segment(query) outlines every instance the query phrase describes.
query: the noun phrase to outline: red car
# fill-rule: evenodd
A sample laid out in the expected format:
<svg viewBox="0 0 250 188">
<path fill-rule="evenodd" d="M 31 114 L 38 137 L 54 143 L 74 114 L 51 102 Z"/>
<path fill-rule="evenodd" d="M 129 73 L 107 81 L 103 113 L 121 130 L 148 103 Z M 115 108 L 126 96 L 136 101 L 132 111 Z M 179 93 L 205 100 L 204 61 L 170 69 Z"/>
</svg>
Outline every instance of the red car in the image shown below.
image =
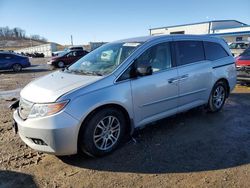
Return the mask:
<svg viewBox="0 0 250 188">
<path fill-rule="evenodd" d="M 50 61 L 47 64 L 57 68 L 62 68 L 75 62 L 79 59 L 87 54 L 88 52 L 84 50 L 77 50 L 75 51 L 67 51 L 65 52 L 60 54 L 60 55 L 52 57 Z"/>
<path fill-rule="evenodd" d="M 250 48 L 246 49 L 248 50 L 245 50 L 242 54 L 237 57 L 236 58 L 237 74 L 237 80 L 242 82 L 249 83 L 250 83 Z"/>
</svg>

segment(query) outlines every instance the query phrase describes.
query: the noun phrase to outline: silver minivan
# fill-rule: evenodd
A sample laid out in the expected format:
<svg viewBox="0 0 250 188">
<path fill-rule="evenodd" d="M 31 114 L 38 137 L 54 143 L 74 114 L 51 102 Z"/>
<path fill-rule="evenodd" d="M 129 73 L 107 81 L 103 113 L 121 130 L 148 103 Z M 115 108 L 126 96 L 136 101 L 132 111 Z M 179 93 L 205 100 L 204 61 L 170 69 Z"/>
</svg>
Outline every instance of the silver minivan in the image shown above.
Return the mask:
<svg viewBox="0 0 250 188">
<path fill-rule="evenodd" d="M 14 126 L 21 138 L 27 145 L 36 150 L 57 155 L 67 155 L 82 152 L 92 156 L 102 156 L 116 149 L 126 134 L 132 134 L 135 129 L 143 127 L 149 123 L 195 107 L 204 105 L 211 112 L 217 112 L 222 108 L 226 99 L 235 86 L 236 82 L 236 74 L 235 61 L 226 43 L 221 39 L 208 36 L 176 35 L 148 36 L 117 41 L 104 45 L 93 51 L 65 69 L 54 72 L 29 83 L 20 93 L 20 101 L 14 113 Z"/>
</svg>

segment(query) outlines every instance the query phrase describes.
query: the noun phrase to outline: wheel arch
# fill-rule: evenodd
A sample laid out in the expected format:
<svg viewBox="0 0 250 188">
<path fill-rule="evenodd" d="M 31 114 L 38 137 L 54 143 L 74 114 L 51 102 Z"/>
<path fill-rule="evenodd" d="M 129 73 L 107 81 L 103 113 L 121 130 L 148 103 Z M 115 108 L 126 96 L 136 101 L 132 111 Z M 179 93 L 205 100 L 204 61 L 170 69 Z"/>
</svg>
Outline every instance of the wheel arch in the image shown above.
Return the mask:
<svg viewBox="0 0 250 188">
<path fill-rule="evenodd" d="M 126 133 L 132 135 L 132 134 L 134 131 L 134 126 L 133 121 L 130 117 L 129 113 L 128 112 L 124 107 L 119 104 L 111 103 L 107 104 L 104 104 L 100 106 L 97 107 L 88 113 L 81 123 L 80 127 L 78 132 L 77 143 L 79 143 L 79 137 L 81 130 L 85 128 L 85 125 L 93 115 L 102 110 L 106 108 L 115 108 L 119 110 L 123 113 L 126 120 Z"/>
</svg>

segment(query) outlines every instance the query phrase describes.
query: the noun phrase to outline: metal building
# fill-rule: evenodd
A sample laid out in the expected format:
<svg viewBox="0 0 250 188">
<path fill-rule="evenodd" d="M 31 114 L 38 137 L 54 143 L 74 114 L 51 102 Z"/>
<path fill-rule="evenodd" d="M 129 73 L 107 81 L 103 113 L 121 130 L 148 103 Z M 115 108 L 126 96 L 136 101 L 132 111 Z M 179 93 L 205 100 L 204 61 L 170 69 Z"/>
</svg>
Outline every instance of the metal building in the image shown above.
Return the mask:
<svg viewBox="0 0 250 188">
<path fill-rule="evenodd" d="M 250 25 L 248 25 L 239 21 L 235 20 L 214 20 L 212 21 L 211 21 L 195 23 L 180 25 L 170 26 L 155 28 L 150 29 L 150 35 L 174 34 L 210 34 L 220 36 L 224 38 L 227 42 L 244 41 L 250 41 Z"/>
</svg>

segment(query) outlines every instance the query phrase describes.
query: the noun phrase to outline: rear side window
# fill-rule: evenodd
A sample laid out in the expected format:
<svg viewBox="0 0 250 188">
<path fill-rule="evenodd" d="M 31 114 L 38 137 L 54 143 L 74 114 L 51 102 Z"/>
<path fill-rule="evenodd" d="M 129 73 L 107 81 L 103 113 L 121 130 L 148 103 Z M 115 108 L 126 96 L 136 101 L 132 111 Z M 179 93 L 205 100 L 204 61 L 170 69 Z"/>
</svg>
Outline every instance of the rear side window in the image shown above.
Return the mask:
<svg viewBox="0 0 250 188">
<path fill-rule="evenodd" d="M 212 61 L 223 58 L 223 57 L 227 57 L 228 55 L 228 54 L 225 50 L 220 44 L 212 42 L 204 42 L 205 53 L 206 55 L 206 59 Z"/>
<path fill-rule="evenodd" d="M 191 63 L 200 61 L 205 60 L 205 58 L 203 46 L 202 41 L 179 41 L 177 42 L 176 43 L 176 49 L 177 61 L 179 66 Z"/>
</svg>

